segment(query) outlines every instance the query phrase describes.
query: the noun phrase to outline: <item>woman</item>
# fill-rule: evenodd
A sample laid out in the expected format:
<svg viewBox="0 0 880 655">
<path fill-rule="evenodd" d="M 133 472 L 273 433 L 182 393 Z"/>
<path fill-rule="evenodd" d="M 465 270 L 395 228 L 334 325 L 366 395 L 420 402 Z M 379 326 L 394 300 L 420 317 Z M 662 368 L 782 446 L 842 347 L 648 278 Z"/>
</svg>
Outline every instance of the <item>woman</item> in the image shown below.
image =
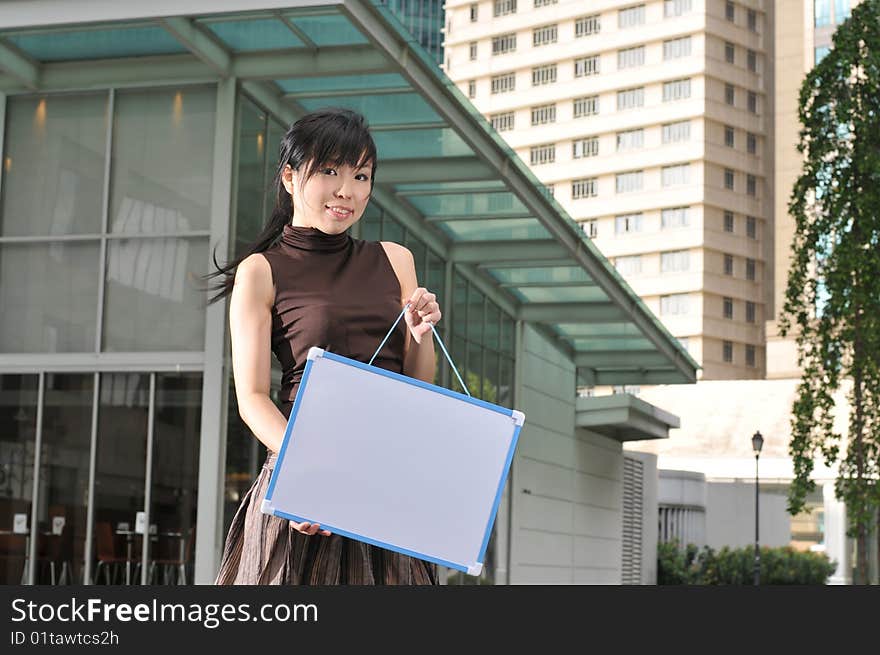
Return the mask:
<svg viewBox="0 0 880 655">
<path fill-rule="evenodd" d="M 433 383 L 434 355 L 431 325 L 442 317 L 435 295 L 417 284 L 413 255 L 403 246 L 389 242 L 368 242 L 352 239 L 346 231 L 361 218 L 371 195 L 377 167 L 376 148 L 362 115 L 343 109 L 325 109 L 301 117 L 282 138 L 275 179 L 277 203 L 265 230 L 245 255 L 212 274 L 226 276 L 212 302 L 230 294 L 230 326 L 235 389 L 241 418 L 270 452 L 260 474 L 243 499 L 227 536 L 217 584 L 436 584 L 435 565 L 324 531 L 318 524 L 299 523 L 263 514 L 260 510 L 310 347 L 319 347 L 361 361 L 368 361 L 406 303 L 405 327 L 401 322 L 373 363 L 377 366 Z M 283 366 L 280 411 L 270 398 L 270 347 Z"/>
</svg>

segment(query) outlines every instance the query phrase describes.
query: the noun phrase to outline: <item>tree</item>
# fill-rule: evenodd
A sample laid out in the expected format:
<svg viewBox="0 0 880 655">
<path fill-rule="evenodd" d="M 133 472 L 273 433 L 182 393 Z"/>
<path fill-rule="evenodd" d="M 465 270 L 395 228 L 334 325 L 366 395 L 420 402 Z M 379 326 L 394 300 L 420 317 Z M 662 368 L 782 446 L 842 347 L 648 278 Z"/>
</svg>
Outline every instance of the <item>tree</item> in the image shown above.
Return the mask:
<svg viewBox="0 0 880 655">
<path fill-rule="evenodd" d="M 856 583 L 867 583 L 867 537 L 877 526 L 880 437 L 880 0 L 866 0 L 853 9 L 852 16 L 835 31 L 832 50 L 806 77 L 800 91 L 799 117 L 802 125 L 798 149 L 804 156 L 803 170 L 793 189 L 788 208 L 796 223 L 783 313 L 780 319 L 781 333 L 795 332 L 802 376 L 793 407 L 791 453 L 795 474 L 787 502 L 790 514 L 803 510 L 807 493 L 816 487 L 810 478 L 815 460 L 821 456 L 829 466 L 839 464 L 835 490 L 847 506 L 849 534 L 857 539 Z M 848 432 L 845 440 L 833 430 L 834 394 L 844 380 L 851 381 Z"/>
</svg>

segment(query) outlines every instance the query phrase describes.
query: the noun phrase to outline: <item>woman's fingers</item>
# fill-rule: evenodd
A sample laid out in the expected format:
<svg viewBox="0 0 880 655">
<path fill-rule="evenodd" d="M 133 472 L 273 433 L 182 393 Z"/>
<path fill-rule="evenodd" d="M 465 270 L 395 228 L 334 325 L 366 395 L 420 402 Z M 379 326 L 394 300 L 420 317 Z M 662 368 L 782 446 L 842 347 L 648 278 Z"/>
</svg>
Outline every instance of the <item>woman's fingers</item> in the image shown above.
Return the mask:
<svg viewBox="0 0 880 655">
<path fill-rule="evenodd" d="M 319 532 L 324 536 L 329 536 L 331 533 L 327 530 L 320 530 L 320 524 L 307 522 L 298 523 L 292 520 L 288 522 L 292 528 L 300 532 L 309 536 L 313 536 Z"/>
</svg>

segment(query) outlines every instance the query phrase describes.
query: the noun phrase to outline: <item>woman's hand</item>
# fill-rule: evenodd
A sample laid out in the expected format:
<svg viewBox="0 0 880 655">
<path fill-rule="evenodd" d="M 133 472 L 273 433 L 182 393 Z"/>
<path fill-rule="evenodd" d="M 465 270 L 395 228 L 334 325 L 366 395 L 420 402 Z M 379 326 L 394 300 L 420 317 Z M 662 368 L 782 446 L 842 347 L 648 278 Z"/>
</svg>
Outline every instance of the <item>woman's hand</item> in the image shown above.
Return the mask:
<svg viewBox="0 0 880 655">
<path fill-rule="evenodd" d="M 431 326 L 436 324 L 441 320 L 442 316 L 439 305 L 436 300 L 436 296 L 423 287 L 419 287 L 412 294 L 408 302 L 409 308 L 405 314 L 405 319 L 414 340 L 417 344 L 421 344 L 422 336 L 431 331 Z"/>
<path fill-rule="evenodd" d="M 305 535 L 312 536 L 319 532 L 323 536 L 329 536 L 332 534 L 327 530 L 321 530 L 320 525 L 316 523 L 314 524 L 307 522 L 298 523 L 291 520 L 289 523 L 292 528 Z"/>
</svg>

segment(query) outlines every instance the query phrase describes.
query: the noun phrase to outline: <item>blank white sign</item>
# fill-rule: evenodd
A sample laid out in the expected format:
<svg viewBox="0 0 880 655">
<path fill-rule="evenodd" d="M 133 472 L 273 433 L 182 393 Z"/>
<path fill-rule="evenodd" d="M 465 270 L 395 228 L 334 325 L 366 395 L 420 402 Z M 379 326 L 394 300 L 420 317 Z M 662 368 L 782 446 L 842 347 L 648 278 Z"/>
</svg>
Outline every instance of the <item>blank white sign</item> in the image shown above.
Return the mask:
<svg viewBox="0 0 880 655">
<path fill-rule="evenodd" d="M 262 510 L 292 520 L 320 523 L 323 528 L 342 535 L 478 575 L 523 419 L 523 414 L 312 347 Z"/>
</svg>

